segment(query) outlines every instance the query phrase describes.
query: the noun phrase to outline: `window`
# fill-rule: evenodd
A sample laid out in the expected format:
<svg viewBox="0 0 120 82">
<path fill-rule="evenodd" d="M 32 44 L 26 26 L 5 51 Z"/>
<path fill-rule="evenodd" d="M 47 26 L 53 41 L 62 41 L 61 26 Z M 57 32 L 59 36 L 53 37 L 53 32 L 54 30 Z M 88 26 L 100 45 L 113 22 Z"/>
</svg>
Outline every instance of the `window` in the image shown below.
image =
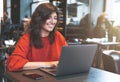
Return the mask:
<svg viewBox="0 0 120 82">
<path fill-rule="evenodd" d="M 120 10 L 119 12 L 120 4 L 120 0 L 108 0 L 106 5 L 107 7 L 106 6 L 106 11 L 108 15 L 108 18 L 113 22 L 113 26 L 120 26 Z"/>
<path fill-rule="evenodd" d="M 31 5 L 31 14 L 32 14 L 38 5 L 42 3 L 49 2 L 49 0 L 33 0 L 32 4 Z"/>
</svg>

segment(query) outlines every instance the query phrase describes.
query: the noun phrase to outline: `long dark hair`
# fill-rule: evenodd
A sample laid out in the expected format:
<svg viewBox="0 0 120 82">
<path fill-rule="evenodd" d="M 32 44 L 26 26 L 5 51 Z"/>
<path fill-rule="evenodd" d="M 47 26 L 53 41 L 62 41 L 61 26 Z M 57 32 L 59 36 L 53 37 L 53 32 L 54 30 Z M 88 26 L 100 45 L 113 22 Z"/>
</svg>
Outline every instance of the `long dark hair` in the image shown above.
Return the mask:
<svg viewBox="0 0 120 82">
<path fill-rule="evenodd" d="M 30 27 L 29 26 L 30 32 L 30 45 L 34 45 L 36 48 L 40 48 L 44 46 L 44 45 L 41 39 L 41 34 L 40 36 L 41 32 L 40 34 L 42 28 L 46 21 L 54 11 L 55 12 L 58 14 L 56 15 L 59 16 L 58 13 L 57 8 L 53 5 L 50 3 L 42 3 L 44 4 L 40 4 L 35 10 L 31 18 Z M 55 39 L 55 35 L 54 34 L 55 29 L 54 27 L 53 31 L 51 31 L 48 37 L 50 44 L 52 44 L 53 43 Z M 58 18 L 60 17 L 56 17 Z"/>
</svg>

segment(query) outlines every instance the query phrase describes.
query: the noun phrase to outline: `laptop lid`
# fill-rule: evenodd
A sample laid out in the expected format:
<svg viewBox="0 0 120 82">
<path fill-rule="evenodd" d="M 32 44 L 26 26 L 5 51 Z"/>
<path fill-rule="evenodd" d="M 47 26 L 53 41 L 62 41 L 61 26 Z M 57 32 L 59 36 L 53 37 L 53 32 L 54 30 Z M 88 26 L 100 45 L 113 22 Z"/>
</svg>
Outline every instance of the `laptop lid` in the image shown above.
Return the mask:
<svg viewBox="0 0 120 82">
<path fill-rule="evenodd" d="M 94 57 L 95 54 L 97 49 L 97 45 L 93 44 L 83 44 L 81 45 L 75 45 L 63 46 L 62 49 L 60 58 L 57 69 L 47 69 L 41 68 L 41 70 L 54 76 L 62 76 L 67 75 L 80 73 L 89 71 L 90 68 L 92 64 Z"/>
<path fill-rule="evenodd" d="M 88 72 L 92 64 L 97 48 L 97 45 L 95 44 L 84 44 L 80 45 L 75 45 L 63 46 L 60 59 L 59 62 L 56 74 L 56 76 L 60 76 L 64 75 L 73 74 L 85 72 Z"/>
</svg>

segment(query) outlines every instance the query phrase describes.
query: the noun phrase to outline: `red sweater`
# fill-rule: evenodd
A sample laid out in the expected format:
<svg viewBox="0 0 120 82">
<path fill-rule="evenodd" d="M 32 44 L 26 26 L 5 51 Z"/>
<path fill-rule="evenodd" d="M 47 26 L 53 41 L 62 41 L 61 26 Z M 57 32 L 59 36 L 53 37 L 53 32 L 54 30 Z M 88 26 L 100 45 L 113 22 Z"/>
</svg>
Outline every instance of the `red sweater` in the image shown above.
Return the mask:
<svg viewBox="0 0 120 82">
<path fill-rule="evenodd" d="M 48 37 L 44 37 L 42 38 L 44 45 L 44 47 L 39 49 L 38 49 L 33 46 L 31 47 L 29 46 L 30 42 L 30 37 L 29 33 L 27 33 L 21 37 L 18 43 L 17 44 L 15 49 L 11 55 L 11 56 L 8 57 L 7 66 L 8 70 L 11 71 L 17 71 L 22 70 L 23 66 L 29 61 L 31 62 L 38 61 L 55 61 L 59 60 L 60 54 L 62 47 L 62 46 L 67 45 L 67 42 L 66 42 L 64 37 L 57 31 L 56 33 L 55 31 L 55 41 L 51 46 L 48 40 Z"/>
</svg>

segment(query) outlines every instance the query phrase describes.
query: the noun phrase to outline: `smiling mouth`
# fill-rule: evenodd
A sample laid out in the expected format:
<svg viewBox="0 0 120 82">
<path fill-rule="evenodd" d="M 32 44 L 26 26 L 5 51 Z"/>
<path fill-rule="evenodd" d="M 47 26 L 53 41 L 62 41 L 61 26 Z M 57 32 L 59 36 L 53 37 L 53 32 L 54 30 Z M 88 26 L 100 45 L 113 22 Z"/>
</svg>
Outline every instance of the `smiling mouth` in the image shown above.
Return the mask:
<svg viewBox="0 0 120 82">
<path fill-rule="evenodd" d="M 47 25 L 55 25 L 55 23 L 47 23 Z"/>
</svg>

